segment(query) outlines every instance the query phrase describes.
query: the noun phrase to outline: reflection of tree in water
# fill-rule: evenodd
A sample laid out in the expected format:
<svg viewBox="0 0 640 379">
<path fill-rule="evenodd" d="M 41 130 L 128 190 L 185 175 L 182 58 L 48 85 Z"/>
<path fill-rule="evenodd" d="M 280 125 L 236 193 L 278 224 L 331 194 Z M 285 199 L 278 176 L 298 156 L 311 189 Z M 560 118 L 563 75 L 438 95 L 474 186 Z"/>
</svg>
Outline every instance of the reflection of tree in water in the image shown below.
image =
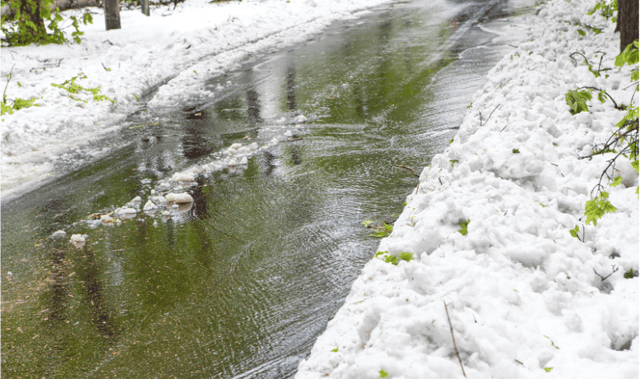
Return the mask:
<svg viewBox="0 0 640 379">
<path fill-rule="evenodd" d="M 105 350 L 116 342 L 117 329 L 113 323 L 113 318 L 103 292 L 103 284 L 97 279 L 103 275 L 90 247 L 86 247 L 80 251 L 69 254 L 67 239 L 56 239 L 45 242 L 49 263 L 50 277 L 45 281 L 49 288 L 43 292 L 40 299 L 41 306 L 46 309 L 44 325 L 51 340 L 45 344 L 51 348 L 44 351 L 51 352 L 45 369 L 49 375 L 54 376 L 71 361 L 77 360 L 86 355 L 87 349 L 94 351 L 98 348 L 95 344 L 97 340 L 90 334 L 82 334 L 84 329 L 80 327 L 74 328 L 80 321 L 87 325 L 93 325 L 98 336 L 109 342 L 101 348 Z M 82 288 L 87 296 L 83 299 L 73 299 L 70 287 Z M 83 320 L 82 315 L 89 315 L 91 320 Z M 78 350 L 78 338 L 82 347 Z"/>
<path fill-rule="evenodd" d="M 289 157 L 288 161 L 294 165 L 299 165 L 303 162 L 302 161 L 300 154 L 302 149 L 301 146 L 297 145 L 290 145 L 285 148 L 285 154 L 289 156 Z"/>
<path fill-rule="evenodd" d="M 194 201 L 193 207 L 191 211 L 193 216 L 197 218 L 203 219 L 209 217 L 208 202 L 208 195 L 203 192 L 205 181 L 200 175 L 196 180 L 197 185 L 190 191 Z"/>
<path fill-rule="evenodd" d="M 103 285 L 98 279 L 102 273 L 96 261 L 92 250 L 89 246 L 83 249 L 84 256 L 81 259 L 78 269 L 78 278 L 84 284 L 88 302 L 92 312 L 92 322 L 100 335 L 108 339 L 113 337 L 117 330 L 112 322 L 112 318 L 108 309 L 108 305 L 103 293 Z"/>
<path fill-rule="evenodd" d="M 206 110 L 197 111 L 193 107 L 185 109 L 185 111 L 190 113 L 186 118 L 184 130 L 184 134 L 181 139 L 183 150 L 183 156 L 188 159 L 193 160 L 208 155 L 212 152 L 213 148 L 209 147 L 207 138 L 203 129 L 207 126 L 202 122 L 207 118 L 207 114 Z"/>
<path fill-rule="evenodd" d="M 246 93 L 247 109 L 247 113 L 248 123 L 250 127 L 254 127 L 261 122 L 261 108 L 259 99 L 259 95 L 255 87 L 253 75 L 253 70 L 245 70 L 245 76 L 244 80 L 248 85 Z"/>
<path fill-rule="evenodd" d="M 263 155 L 264 159 L 263 159 L 265 167 L 265 174 L 266 176 L 270 176 L 275 168 L 277 167 L 274 162 L 275 162 L 276 158 L 273 154 L 267 151 L 264 151 Z"/>
<path fill-rule="evenodd" d="M 167 159 L 167 155 L 171 156 L 175 154 L 170 144 L 163 143 L 164 136 L 163 129 L 159 126 L 150 128 L 149 133 L 141 137 L 137 148 L 144 153 L 139 154 L 140 159 L 138 163 L 137 168 L 134 172 L 139 184 L 141 180 L 149 178 L 154 179 L 159 179 L 164 177 L 174 169 L 171 159 Z M 144 188 L 139 188 L 134 195 L 142 195 Z"/>
<path fill-rule="evenodd" d="M 287 100 L 286 100 L 289 110 L 295 110 L 296 108 L 295 86 L 296 82 L 296 69 L 294 64 L 290 64 L 287 69 L 286 82 L 286 96 Z"/>
</svg>

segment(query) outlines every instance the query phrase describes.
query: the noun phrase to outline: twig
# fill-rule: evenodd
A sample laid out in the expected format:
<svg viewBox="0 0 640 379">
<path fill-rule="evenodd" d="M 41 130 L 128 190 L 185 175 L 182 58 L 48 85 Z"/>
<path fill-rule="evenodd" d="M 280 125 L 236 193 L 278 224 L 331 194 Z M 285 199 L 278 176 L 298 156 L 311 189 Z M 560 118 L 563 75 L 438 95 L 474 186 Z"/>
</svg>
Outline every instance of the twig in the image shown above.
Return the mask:
<svg viewBox="0 0 640 379">
<path fill-rule="evenodd" d="M 409 170 L 417 177 L 419 177 L 419 176 L 415 171 L 415 170 L 410 167 L 402 165 L 400 165 L 396 164 L 396 167 L 403 168 Z"/>
<path fill-rule="evenodd" d="M 2 99 L 2 103 L 5 103 L 6 99 L 6 91 L 10 82 L 12 78 L 12 72 L 15 65 L 16 64 L 12 65 L 10 72 L 8 76 L 8 80 L 4 90 Z"/>
<path fill-rule="evenodd" d="M 588 60 L 585 55 L 579 52 L 575 52 L 571 54 L 570 53 L 569 57 L 574 60 L 574 67 L 577 67 L 577 60 L 574 59 L 573 56 L 575 54 L 581 55 L 585 61 L 587 65 L 591 65 L 590 64 Z"/>
<path fill-rule="evenodd" d="M 623 110 L 623 108 L 619 106 L 618 105 L 616 101 L 612 98 L 610 94 L 609 94 L 605 91 L 596 87 L 586 86 L 582 87 L 577 88 L 579 89 L 590 89 L 598 91 L 603 94 L 607 96 L 613 103 L 615 108 L 619 110 Z"/>
<path fill-rule="evenodd" d="M 488 118 L 484 121 L 487 122 L 488 122 L 490 118 L 495 111 L 501 104 L 498 104 L 490 114 Z"/>
<path fill-rule="evenodd" d="M 297 138 L 287 139 L 286 142 L 292 142 L 296 141 L 301 140 L 304 138 L 302 137 L 295 137 Z"/>
<path fill-rule="evenodd" d="M 463 374 L 464 377 L 466 377 L 466 373 L 465 373 L 464 369 L 455 340 L 452 324 L 450 319 L 446 302 L 443 299 L 443 302 L 447 316 L 450 327 L 454 348 L 460 364 Z"/>
<path fill-rule="evenodd" d="M 603 281 L 609 278 L 613 273 L 617 272 L 619 268 L 614 265 L 612 267 L 613 270 L 612 273 L 611 273 L 605 277 L 604 277 L 595 271 L 595 269 L 593 269 L 594 273 L 600 277 L 601 279 L 601 281 Z"/>
</svg>

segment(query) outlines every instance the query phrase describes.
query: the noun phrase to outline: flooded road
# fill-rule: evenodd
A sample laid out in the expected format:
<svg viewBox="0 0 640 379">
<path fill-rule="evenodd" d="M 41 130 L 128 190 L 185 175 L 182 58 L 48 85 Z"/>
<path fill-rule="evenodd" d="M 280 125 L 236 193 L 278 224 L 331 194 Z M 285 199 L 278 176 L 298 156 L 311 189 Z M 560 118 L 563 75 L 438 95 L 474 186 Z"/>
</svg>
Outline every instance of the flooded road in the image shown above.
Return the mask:
<svg viewBox="0 0 640 379">
<path fill-rule="evenodd" d="M 121 133 L 102 143 L 123 145 L 109 156 L 19 198 L 2 204 L 2 374 L 8 378 L 56 377 L 111 378 L 290 378 L 339 307 L 364 264 L 375 254 L 378 242 L 361 223 L 366 220 L 382 221 L 402 212 L 404 198 L 417 186 L 417 178 L 400 164 L 420 171 L 453 137 L 474 92 L 483 85 L 486 73 L 509 49 L 504 39 L 496 43 L 497 32 L 510 21 L 506 17 L 519 11 L 506 2 L 447 2 L 437 5 L 419 1 L 388 5 L 361 18 L 336 23 L 324 33 L 299 44 L 253 57 L 237 71 L 209 79 L 206 86 L 216 94 L 214 102 L 182 104 L 179 109 L 133 114 Z M 198 176 L 189 191 L 195 200 L 192 206 L 167 218 L 140 213 L 116 227 L 79 222 L 94 213 L 106 213 L 141 195 L 143 205 L 158 182 L 186 168 L 216 161 L 217 153 L 235 143 L 269 145 L 250 158 L 246 167 L 228 168 Z M 69 243 L 70 234 L 87 234 L 87 243 L 79 250 Z M 65 239 L 48 238 L 60 228 L 67 232 Z"/>
</svg>

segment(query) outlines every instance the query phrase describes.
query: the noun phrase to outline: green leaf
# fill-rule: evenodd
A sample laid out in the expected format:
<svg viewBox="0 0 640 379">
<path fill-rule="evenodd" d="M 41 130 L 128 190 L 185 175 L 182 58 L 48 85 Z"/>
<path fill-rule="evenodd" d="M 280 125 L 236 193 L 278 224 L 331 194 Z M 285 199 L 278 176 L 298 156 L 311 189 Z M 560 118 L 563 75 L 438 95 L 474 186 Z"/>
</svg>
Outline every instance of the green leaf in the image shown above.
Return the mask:
<svg viewBox="0 0 640 379">
<path fill-rule="evenodd" d="M 579 29 L 577 31 L 580 36 L 585 36 L 586 34 L 583 30 Z"/>
<path fill-rule="evenodd" d="M 6 113 L 13 114 L 13 109 L 11 106 L 5 105 L 7 104 L 3 102 L 1 103 L 0 104 L 0 109 L 1 107 L 0 113 L 1 115 L 5 115 Z"/>
<path fill-rule="evenodd" d="M 412 261 L 410 260 L 414 259 L 414 258 L 412 253 L 409 253 L 401 252 L 399 257 L 401 258 L 399 259 L 405 260 L 407 262 Z"/>
<path fill-rule="evenodd" d="M 390 263 L 397 266 L 398 264 L 398 257 L 394 255 L 387 255 L 385 258 L 385 263 Z"/>
<path fill-rule="evenodd" d="M 614 212 L 618 209 L 612 205 L 608 200 L 608 192 L 602 192 L 599 196 L 591 200 L 586 202 L 585 206 L 586 224 L 592 223 L 595 227 L 597 224 L 597 220 L 604 216 L 606 213 L 610 213 Z"/>
<path fill-rule="evenodd" d="M 460 223 L 461 229 L 458 230 L 459 233 L 463 235 L 463 236 L 468 234 L 468 232 L 467 227 L 470 222 L 470 220 L 465 221 L 461 222 Z"/>
<path fill-rule="evenodd" d="M 606 101 L 605 92 L 607 92 L 603 90 L 598 93 L 598 100 L 602 103 L 604 103 Z"/>
<path fill-rule="evenodd" d="M 634 273 L 633 269 L 630 269 L 629 271 L 624 274 L 624 278 L 627 279 L 631 279 L 636 276 L 638 276 Z"/>
<path fill-rule="evenodd" d="M 569 90 L 565 96 L 565 100 L 567 104 L 570 108 L 570 113 L 573 115 L 583 112 L 588 112 L 588 108 L 586 102 L 587 101 L 592 99 L 592 94 L 588 91 Z"/>
<path fill-rule="evenodd" d="M 579 226 L 577 224 L 576 227 L 573 229 L 569 231 L 572 237 L 576 237 L 579 241 L 580 239 L 578 235 L 578 234 L 580 230 Z"/>
<path fill-rule="evenodd" d="M 383 251 L 385 252 L 379 251 L 375 254 L 374 258 L 375 257 L 377 257 L 384 254 L 388 254 L 388 251 Z"/>
<path fill-rule="evenodd" d="M 621 184 L 622 180 L 622 178 L 621 176 L 617 176 L 610 184 L 610 186 L 615 187 Z"/>
<path fill-rule="evenodd" d="M 336 349 L 331 350 L 331 352 L 338 352 L 338 347 L 334 348 Z"/>
<path fill-rule="evenodd" d="M 511 153 L 518 154 L 520 153 L 519 149 L 515 148 L 511 151 L 513 152 Z"/>
<path fill-rule="evenodd" d="M 545 367 L 544 369 L 547 373 L 551 371 L 553 368 L 554 367 Z"/>
<path fill-rule="evenodd" d="M 381 369 L 379 372 L 381 378 L 386 378 L 388 375 L 389 374 L 385 371 Z"/>
</svg>

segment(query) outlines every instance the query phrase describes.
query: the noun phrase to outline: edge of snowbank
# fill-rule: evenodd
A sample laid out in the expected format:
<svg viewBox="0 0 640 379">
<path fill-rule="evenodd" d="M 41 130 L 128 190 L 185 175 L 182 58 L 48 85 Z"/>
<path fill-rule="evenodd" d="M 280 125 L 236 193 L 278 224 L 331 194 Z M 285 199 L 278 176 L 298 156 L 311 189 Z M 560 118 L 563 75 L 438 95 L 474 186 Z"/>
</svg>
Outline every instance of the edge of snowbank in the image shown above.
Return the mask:
<svg viewBox="0 0 640 379">
<path fill-rule="evenodd" d="M 392 378 L 463 377 L 454 349 L 443 300 L 447 303 L 458 349 L 468 378 L 556 378 L 637 377 L 639 373 L 638 344 L 638 276 L 627 280 L 623 273 L 638 270 L 638 176 L 627 160 L 618 164 L 615 174 L 623 177 L 623 185 L 609 188 L 610 200 L 619 210 L 602 218 L 596 225 L 584 225 L 584 206 L 610 156 L 599 156 L 589 160 L 578 157 L 589 154 L 595 144 L 605 142 L 624 113 L 615 109 L 610 102 L 590 101 L 590 113 L 570 114 L 564 96 L 568 90 L 589 85 L 605 89 L 620 102 L 628 102 L 634 89 L 628 90 L 629 67 L 595 78 L 582 61 L 575 62 L 568 56 L 576 50 L 593 60 L 605 51 L 602 67 L 613 67 L 618 48 L 618 36 L 614 34 L 615 25 L 596 15 L 585 15 L 595 4 L 595 0 L 552 0 L 542 6 L 538 16 L 530 16 L 528 37 L 489 73 L 489 82 L 474 97 L 473 104 L 451 145 L 422 172 L 417 190 L 411 195 L 390 236 L 382 240 L 378 250 L 394 256 L 411 252 L 415 259 L 395 266 L 377 257 L 366 264 L 340 310 L 314 345 L 310 356 L 300 364 L 296 378 L 379 378 L 386 374 Z M 603 34 L 580 36 L 578 23 L 604 26 Z M 577 225 L 584 231 L 584 242 L 572 237 L 568 231 Z M 467 234 L 459 233 L 468 219 Z"/>
</svg>

